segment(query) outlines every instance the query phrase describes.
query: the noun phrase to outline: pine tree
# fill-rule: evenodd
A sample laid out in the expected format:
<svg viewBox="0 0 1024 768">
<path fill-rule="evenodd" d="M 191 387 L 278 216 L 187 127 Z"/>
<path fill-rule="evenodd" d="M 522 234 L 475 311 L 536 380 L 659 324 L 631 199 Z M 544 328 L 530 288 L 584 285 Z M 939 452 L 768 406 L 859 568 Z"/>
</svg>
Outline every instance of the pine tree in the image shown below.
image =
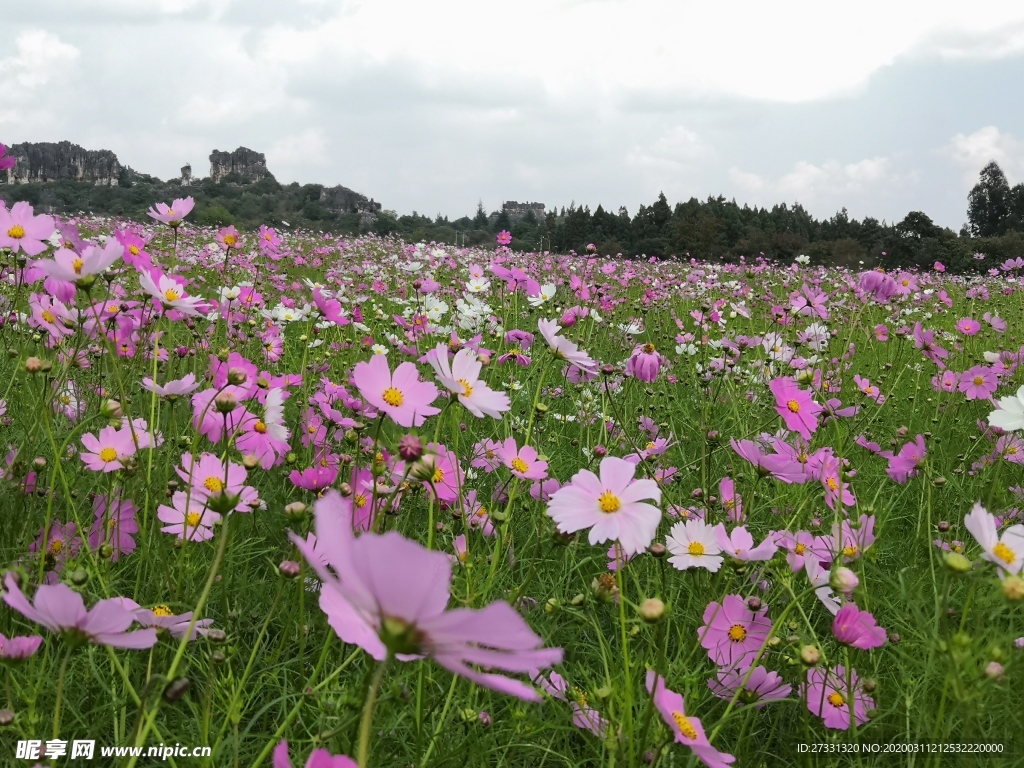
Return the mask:
<svg viewBox="0 0 1024 768">
<path fill-rule="evenodd" d="M 968 195 L 968 227 L 973 237 L 989 237 L 1004 233 L 1007 218 L 1010 212 L 1010 188 L 1004 173 L 995 161 L 991 161 L 981 172 L 979 181 Z"/>
</svg>

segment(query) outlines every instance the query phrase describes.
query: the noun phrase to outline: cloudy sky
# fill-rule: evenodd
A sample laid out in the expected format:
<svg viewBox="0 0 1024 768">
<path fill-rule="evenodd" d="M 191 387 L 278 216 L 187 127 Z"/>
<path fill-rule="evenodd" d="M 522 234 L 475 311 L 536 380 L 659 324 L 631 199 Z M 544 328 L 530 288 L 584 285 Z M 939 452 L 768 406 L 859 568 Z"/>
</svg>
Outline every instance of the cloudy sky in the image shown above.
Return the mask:
<svg viewBox="0 0 1024 768">
<path fill-rule="evenodd" d="M 347 185 L 400 212 L 472 214 L 479 198 L 490 211 L 508 199 L 635 209 L 664 191 L 670 201 L 721 194 L 752 206 L 797 201 L 822 218 L 845 206 L 852 216 L 899 220 L 910 210 L 923 210 L 939 223 L 957 229 L 965 222 L 966 194 L 989 159 L 999 160 L 1012 183 L 1024 181 L 1024 115 L 1018 85 L 1024 81 L 1024 4 L 1007 0 L 862 0 L 854 5 L 804 0 L 708 2 L 704 0 L 523 0 L 501 3 L 461 0 L 36 0 L 4 4 L 5 45 L 0 50 L 0 142 L 71 140 L 91 149 L 108 148 L 136 170 L 171 179 L 189 161 L 195 175 L 207 175 L 209 152 L 243 145 L 263 152 L 277 180 Z"/>
</svg>

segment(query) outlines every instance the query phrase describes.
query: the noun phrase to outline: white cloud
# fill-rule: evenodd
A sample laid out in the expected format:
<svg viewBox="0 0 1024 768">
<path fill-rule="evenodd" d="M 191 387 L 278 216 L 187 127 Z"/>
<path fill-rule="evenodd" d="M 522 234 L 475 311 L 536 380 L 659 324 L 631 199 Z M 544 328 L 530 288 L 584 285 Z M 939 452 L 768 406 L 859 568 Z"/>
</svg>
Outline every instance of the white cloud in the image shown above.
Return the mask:
<svg viewBox="0 0 1024 768">
<path fill-rule="evenodd" d="M 79 50 L 72 45 L 63 42 L 55 35 L 43 30 L 33 29 L 20 33 L 15 40 L 13 54 L 0 60 L 0 123 L 27 120 L 29 113 L 47 112 L 46 98 L 38 91 L 56 78 L 67 73 L 79 55 Z"/>
<path fill-rule="evenodd" d="M 1002 133 L 994 124 L 977 130 L 970 134 L 957 133 L 944 149 L 945 154 L 964 170 L 962 178 L 965 190 L 977 183 L 979 172 L 991 161 L 996 161 L 1008 176 L 1019 177 L 1024 174 L 1024 143 L 1009 133 Z"/>
<path fill-rule="evenodd" d="M 696 133 L 683 126 L 677 126 L 670 129 L 649 144 L 633 146 L 627 154 L 627 163 L 631 165 L 663 167 L 666 163 L 675 167 L 692 164 L 697 161 L 707 160 L 714 156 L 714 150 Z"/>
</svg>

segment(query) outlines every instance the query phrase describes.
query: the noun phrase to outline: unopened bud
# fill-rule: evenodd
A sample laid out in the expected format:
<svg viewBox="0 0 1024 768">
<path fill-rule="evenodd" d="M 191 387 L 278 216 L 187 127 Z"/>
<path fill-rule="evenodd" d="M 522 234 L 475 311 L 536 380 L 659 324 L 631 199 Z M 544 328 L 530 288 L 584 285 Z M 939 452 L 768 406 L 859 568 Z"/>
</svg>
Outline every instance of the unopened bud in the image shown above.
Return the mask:
<svg viewBox="0 0 1024 768">
<path fill-rule="evenodd" d="M 216 644 L 223 644 L 227 639 L 226 633 L 220 629 L 211 629 L 206 634 L 207 639 Z"/>
<path fill-rule="evenodd" d="M 1012 575 L 1005 578 L 1002 585 L 1004 596 L 1011 601 L 1018 602 L 1024 599 L 1024 579 L 1019 576 Z"/>
<path fill-rule="evenodd" d="M 171 682 L 165 690 L 163 696 L 164 700 L 170 703 L 178 701 L 189 689 L 191 684 L 189 679 L 185 677 L 179 677 Z"/>
<path fill-rule="evenodd" d="M 800 658 L 802 663 L 812 667 L 817 665 L 820 660 L 820 652 L 815 646 L 809 645 L 804 645 L 800 651 Z"/>
<path fill-rule="evenodd" d="M 1004 675 L 1004 667 L 999 662 L 991 661 L 985 666 L 985 675 L 989 678 L 999 682 L 1003 681 Z"/>
<path fill-rule="evenodd" d="M 967 558 L 961 554 L 956 552 L 946 552 L 944 558 L 944 563 L 947 568 L 954 573 L 965 574 L 969 572 L 972 568 L 972 562 Z"/>
<path fill-rule="evenodd" d="M 303 518 L 305 515 L 307 507 L 301 500 L 287 504 L 284 509 L 284 512 L 287 517 L 291 519 L 296 520 Z"/>
<path fill-rule="evenodd" d="M 421 482 L 427 482 L 432 480 L 437 470 L 437 457 L 433 454 L 424 454 L 421 458 L 412 465 L 410 469 L 410 477 Z"/>
<path fill-rule="evenodd" d="M 592 452 L 594 457 L 599 459 L 604 458 L 607 454 L 607 449 L 602 445 L 595 445 Z"/>
<path fill-rule="evenodd" d="M 43 362 L 37 357 L 28 357 L 25 362 L 25 371 L 31 374 L 36 374 L 43 370 Z"/>
<path fill-rule="evenodd" d="M 750 611 L 755 612 L 759 611 L 763 608 L 763 603 L 761 599 L 755 596 L 751 596 L 746 602 L 747 607 Z"/>
<path fill-rule="evenodd" d="M 253 454 L 247 454 L 242 457 L 242 465 L 248 470 L 254 470 L 260 463 L 260 458 Z"/>
<path fill-rule="evenodd" d="M 278 567 L 280 574 L 286 578 L 291 579 L 297 578 L 301 570 L 300 564 L 294 561 L 287 560 L 281 562 Z"/>
<path fill-rule="evenodd" d="M 76 586 L 80 587 L 85 585 L 89 579 L 89 574 L 84 568 L 76 568 L 69 576 L 69 580 Z"/>
<path fill-rule="evenodd" d="M 937 526 L 939 532 L 944 533 L 948 532 L 951 527 L 949 521 L 940 521 Z"/>
<path fill-rule="evenodd" d="M 859 580 L 856 574 L 850 569 L 844 566 L 840 566 L 832 572 L 830 579 L 830 586 L 834 589 L 844 594 L 850 594 L 859 584 Z"/>
<path fill-rule="evenodd" d="M 106 418 L 111 419 L 120 419 L 123 417 L 123 413 L 121 405 L 118 401 L 111 399 L 105 399 L 101 406 L 101 415 Z"/>
<path fill-rule="evenodd" d="M 239 386 L 245 384 L 248 378 L 247 372 L 242 367 L 232 367 L 228 373 L 228 383 L 232 385 Z"/>
<path fill-rule="evenodd" d="M 214 402 L 216 410 L 222 414 L 226 414 L 232 412 L 237 407 L 238 403 L 236 396 L 232 392 L 222 391 L 215 398 Z"/>
<path fill-rule="evenodd" d="M 421 439 L 415 435 L 405 435 L 399 441 L 398 448 L 398 452 L 401 459 L 408 462 L 416 462 L 423 454 L 423 445 Z"/>
<path fill-rule="evenodd" d="M 648 552 L 653 556 L 657 558 L 663 558 L 667 553 L 667 548 L 663 544 L 655 542 L 648 547 Z"/>
<path fill-rule="evenodd" d="M 649 598 L 642 603 L 639 610 L 642 619 L 648 623 L 656 623 L 662 619 L 665 611 L 665 605 L 659 598 Z"/>
<path fill-rule="evenodd" d="M 15 719 L 15 713 L 11 710 L 6 708 L 4 709 L 0 709 L 0 727 L 6 727 L 12 725 Z"/>
</svg>

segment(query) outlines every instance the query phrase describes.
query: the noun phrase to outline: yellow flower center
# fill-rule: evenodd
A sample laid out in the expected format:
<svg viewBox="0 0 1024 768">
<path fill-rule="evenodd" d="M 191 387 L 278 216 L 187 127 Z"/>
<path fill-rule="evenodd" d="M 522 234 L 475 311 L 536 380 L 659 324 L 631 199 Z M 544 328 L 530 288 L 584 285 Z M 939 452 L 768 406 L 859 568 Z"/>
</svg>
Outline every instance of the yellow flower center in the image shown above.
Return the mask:
<svg viewBox="0 0 1024 768">
<path fill-rule="evenodd" d="M 689 719 L 683 713 L 676 711 L 672 711 L 672 717 L 677 726 L 684 737 L 692 741 L 695 741 L 699 738 L 696 730 Z"/>
<path fill-rule="evenodd" d="M 56 555 L 60 553 L 64 546 L 63 540 L 55 539 L 49 545 L 49 550 L 52 555 Z"/>
<path fill-rule="evenodd" d="M 838 692 L 834 691 L 828 695 L 827 699 L 828 703 L 835 707 L 841 707 L 845 705 L 846 701 L 844 696 Z"/>
<path fill-rule="evenodd" d="M 205 478 L 204 486 L 207 490 L 213 493 L 218 493 L 222 491 L 224 487 L 224 483 L 219 478 L 212 476 Z"/>
<path fill-rule="evenodd" d="M 130 245 L 129 248 L 129 252 L 133 255 L 137 255 L 140 253 L 140 249 L 135 245 Z"/>
<path fill-rule="evenodd" d="M 525 474 L 529 470 L 529 466 L 524 460 L 517 456 L 511 462 L 511 468 L 518 472 Z"/>
<path fill-rule="evenodd" d="M 21 225 L 15 224 L 9 229 L 7 234 L 10 238 L 17 239 L 22 239 L 25 235 L 25 230 Z"/>
<path fill-rule="evenodd" d="M 402 393 L 397 389 L 393 387 L 388 387 L 383 394 L 383 399 L 389 406 L 396 407 L 401 406 L 404 401 Z"/>
<path fill-rule="evenodd" d="M 76 257 L 72 262 L 72 266 L 74 273 L 80 275 L 85 262 L 79 257 Z"/>
<path fill-rule="evenodd" d="M 787 408 L 793 413 L 798 413 L 800 410 L 800 405 L 798 401 L 792 399 L 787 402 Z"/>
<path fill-rule="evenodd" d="M 160 604 L 153 607 L 152 612 L 154 616 L 164 618 L 164 617 L 175 616 L 171 610 L 168 606 L 164 604 Z"/>
<path fill-rule="evenodd" d="M 273 235 L 267 232 L 264 236 L 265 240 L 270 241 L 272 241 L 273 237 Z"/>
<path fill-rule="evenodd" d="M 746 628 L 739 624 L 733 624 L 728 631 L 728 635 L 731 641 L 736 642 L 740 642 L 744 640 L 748 634 Z"/>
<path fill-rule="evenodd" d="M 651 354 L 655 352 L 655 347 L 652 343 L 648 343 L 642 346 L 642 351 L 647 354 Z"/>
<path fill-rule="evenodd" d="M 467 397 L 471 396 L 473 392 L 473 388 L 470 384 L 466 379 L 459 379 L 458 381 L 463 387 L 464 391 L 463 396 Z"/>
<path fill-rule="evenodd" d="M 105 462 L 114 462 L 117 458 L 117 450 L 112 447 L 105 447 L 98 453 L 101 460 Z"/>
<path fill-rule="evenodd" d="M 834 478 L 830 477 L 826 479 L 826 483 L 829 489 L 834 492 L 838 490 L 838 483 Z"/>
<path fill-rule="evenodd" d="M 688 554 L 695 556 L 703 556 L 705 553 L 705 549 L 704 545 L 700 542 L 691 542 L 688 546 Z"/>
<path fill-rule="evenodd" d="M 843 548 L 843 552 L 844 556 L 848 557 L 852 557 L 856 555 L 859 551 L 857 545 L 849 545 Z"/>
<path fill-rule="evenodd" d="M 237 236 L 229 234 L 224 236 L 224 241 L 226 245 L 234 245 L 237 241 Z"/>
<path fill-rule="evenodd" d="M 993 554 L 998 558 L 1008 565 L 1010 565 L 1016 558 L 1016 553 L 1008 546 L 1004 542 L 999 542 L 993 549 Z"/>
<path fill-rule="evenodd" d="M 262 420 L 258 420 L 254 426 L 254 429 L 257 433 L 264 434 L 267 432 L 267 426 Z"/>
<path fill-rule="evenodd" d="M 173 302 L 178 300 L 181 298 L 181 294 L 177 290 L 172 288 L 173 289 L 167 289 L 164 293 L 164 298 L 169 302 Z"/>
<path fill-rule="evenodd" d="M 477 517 L 482 518 L 486 516 L 487 515 L 487 511 L 486 507 L 481 507 L 475 514 Z"/>
<path fill-rule="evenodd" d="M 579 688 L 574 686 L 572 690 L 573 695 L 576 701 L 579 706 L 584 708 L 588 706 L 588 699 L 586 694 L 583 690 Z"/>
<path fill-rule="evenodd" d="M 605 491 L 599 498 L 599 503 L 601 511 L 605 513 L 616 513 L 621 507 L 621 503 L 620 499 L 609 491 Z"/>
<path fill-rule="evenodd" d="M 201 513 L 192 511 L 194 512 L 189 512 L 186 516 L 186 522 L 189 527 L 196 528 L 199 524 L 202 518 Z"/>
<path fill-rule="evenodd" d="M 797 543 L 794 548 L 794 553 L 798 555 L 803 554 L 806 550 L 806 545 L 801 543 Z"/>
<path fill-rule="evenodd" d="M 440 483 L 444 480 L 445 474 L 442 469 L 436 468 L 433 474 L 432 478 L 432 482 L 436 484 Z"/>
<path fill-rule="evenodd" d="M 656 446 L 654 442 L 648 442 L 645 447 L 645 450 L 649 451 L 654 450 Z"/>
<path fill-rule="evenodd" d="M 353 502 L 354 506 L 360 508 L 364 507 L 367 503 L 367 499 L 365 495 L 361 493 L 356 493 L 353 498 Z"/>
<path fill-rule="evenodd" d="M 48 323 L 55 323 L 56 317 L 53 313 L 48 310 L 43 310 L 41 314 L 42 318 Z"/>
</svg>

